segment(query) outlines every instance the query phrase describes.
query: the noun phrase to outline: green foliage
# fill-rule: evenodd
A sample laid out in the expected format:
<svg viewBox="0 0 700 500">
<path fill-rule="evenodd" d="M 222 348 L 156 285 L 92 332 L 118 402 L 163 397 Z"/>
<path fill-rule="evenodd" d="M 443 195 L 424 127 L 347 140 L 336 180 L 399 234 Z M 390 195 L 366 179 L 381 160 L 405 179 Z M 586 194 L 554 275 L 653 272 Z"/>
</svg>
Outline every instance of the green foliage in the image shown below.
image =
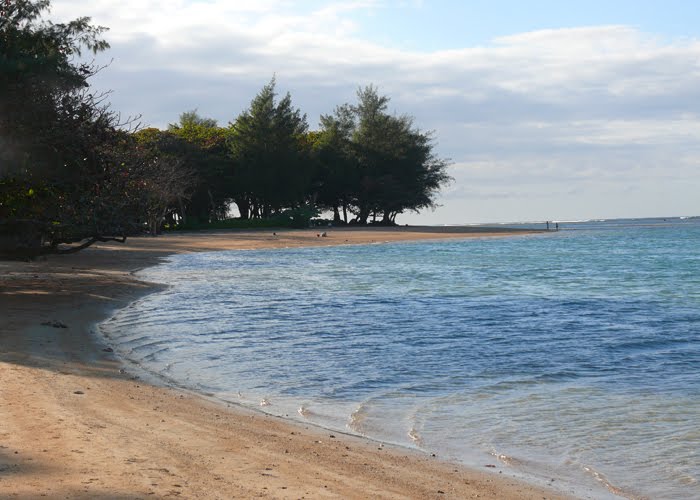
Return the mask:
<svg viewBox="0 0 700 500">
<path fill-rule="evenodd" d="M 49 7 L 49 1 L 6 0 L 0 3 L 0 175 L 10 172 L 25 173 L 29 169 L 38 170 L 39 166 L 47 170 L 51 168 L 51 160 L 54 156 L 53 146 L 46 138 L 53 132 L 57 121 L 69 117 L 65 112 L 75 105 L 74 94 L 87 87 L 87 79 L 94 69 L 86 64 L 73 64 L 73 57 L 86 49 L 96 52 L 108 48 L 108 43 L 99 38 L 106 28 L 91 26 L 89 18 L 83 17 L 66 24 L 53 24 L 40 18 Z"/>
<path fill-rule="evenodd" d="M 195 231 L 212 230 L 235 229 L 246 230 L 250 229 L 277 228 L 281 227 L 278 222 L 268 219 L 250 219 L 230 218 L 212 222 L 200 222 L 195 219 L 191 219 L 184 223 L 169 228 L 174 231 Z"/>
<path fill-rule="evenodd" d="M 302 228 L 309 227 L 311 221 L 319 216 L 319 210 L 312 206 L 301 206 L 296 208 L 284 210 L 274 217 L 268 220 L 275 222 L 276 220 L 281 227 Z"/>
<path fill-rule="evenodd" d="M 231 132 L 218 126 L 215 120 L 202 117 L 194 110 L 180 114 L 180 123 L 168 125 L 168 133 L 173 137 L 179 139 L 181 148 L 179 154 L 186 166 L 195 173 L 198 181 L 191 197 L 184 206 L 185 212 L 180 215 L 186 220 L 192 217 L 210 222 L 226 219 L 228 212 L 228 208 L 235 190 L 233 163 L 228 153 L 227 140 Z"/>
<path fill-rule="evenodd" d="M 321 116 L 322 129 L 314 148 L 321 166 L 319 200 L 324 207 L 333 210 L 335 223 L 340 221 L 339 207 L 343 208 L 345 223 L 347 219 L 346 212 L 349 208 L 356 217 L 356 222 L 366 224 L 370 216 L 380 217 L 383 224 L 393 224 L 397 215 L 407 210 L 417 211 L 435 206 L 435 197 L 441 186 L 451 180 L 446 171 L 448 162 L 434 155 L 432 137 L 413 127 L 412 118 L 387 114 L 389 98 L 380 95 L 374 86 L 358 89 L 358 102 L 355 106 L 345 105 L 338 107 L 333 115 Z"/>
<path fill-rule="evenodd" d="M 168 130 L 172 132 L 181 130 L 188 131 L 209 130 L 217 128 L 217 121 L 210 118 L 201 117 L 195 108 L 195 110 L 184 112 L 179 116 L 179 123 L 169 125 Z"/>
<path fill-rule="evenodd" d="M 187 151 L 191 148 L 182 140 L 168 132 L 162 132 L 157 129 L 150 128 L 133 133 L 134 147 L 144 159 L 141 174 L 145 188 L 144 208 L 150 232 L 154 235 L 159 233 L 163 224 L 167 221 L 173 224 L 175 214 L 182 211 L 184 204 L 189 201 L 198 183 L 196 172 L 186 164 L 183 151 Z"/>
<path fill-rule="evenodd" d="M 233 197 L 243 218 L 268 218 L 286 208 L 298 205 L 307 195 L 311 174 L 308 161 L 308 146 L 304 138 L 307 130 L 306 116 L 292 106 L 291 97 L 288 93 L 277 103 L 274 77 L 252 101 L 249 109 L 242 113 L 230 126 L 229 149 L 234 165 L 234 181 L 236 193 Z"/>
<path fill-rule="evenodd" d="M 299 229 L 311 227 L 313 221 L 318 215 L 318 211 L 312 207 L 300 207 L 298 208 L 285 210 L 269 218 L 254 218 L 244 219 L 240 218 L 219 220 L 211 223 L 197 221 L 196 219 L 173 227 L 173 230 L 181 231 L 204 230 L 229 229 L 251 229 L 274 228 L 290 228 Z"/>
</svg>

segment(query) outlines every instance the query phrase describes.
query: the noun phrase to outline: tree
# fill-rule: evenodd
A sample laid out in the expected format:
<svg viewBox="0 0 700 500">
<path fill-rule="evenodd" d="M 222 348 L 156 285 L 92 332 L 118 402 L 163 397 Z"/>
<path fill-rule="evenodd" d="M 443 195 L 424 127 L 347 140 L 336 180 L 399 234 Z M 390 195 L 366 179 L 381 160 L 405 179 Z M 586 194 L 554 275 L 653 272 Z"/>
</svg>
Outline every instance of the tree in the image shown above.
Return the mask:
<svg viewBox="0 0 700 500">
<path fill-rule="evenodd" d="M 162 226 L 166 219 L 175 224 L 175 213 L 184 221 L 184 203 L 189 200 L 191 195 L 198 183 L 195 171 L 187 165 L 185 156 L 181 153 L 183 148 L 178 144 L 183 141 L 167 132 L 163 132 L 154 128 L 137 131 L 134 135 L 136 143 L 133 147 L 144 159 L 141 174 L 144 190 L 144 208 L 150 234 L 155 236 L 161 232 Z"/>
<path fill-rule="evenodd" d="M 97 241 L 115 240 L 124 241 L 127 235 L 140 230 L 143 195 L 147 187 L 142 176 L 143 158 L 132 150 L 129 135 L 120 130 L 120 117 L 104 104 L 106 96 L 89 91 L 88 79 L 99 69 L 90 64 L 75 64 L 72 59 L 86 49 L 97 53 L 109 46 L 101 37 L 106 28 L 91 26 L 89 18 L 83 17 L 66 24 L 55 24 L 41 18 L 49 6 L 48 0 L 4 0 L 0 5 L 0 154 L 2 161 L 0 176 L 0 253 L 26 257 L 39 254 L 77 251 Z M 69 249 L 59 245 L 79 243 Z"/>
<path fill-rule="evenodd" d="M 66 24 L 54 24 L 40 18 L 50 5 L 49 0 L 5 0 L 0 3 L 0 133 L 1 175 L 20 172 L 29 164 L 36 170 L 40 167 L 50 171 L 50 161 L 53 153 L 51 145 L 46 144 L 46 131 L 51 132 L 61 110 L 74 102 L 61 102 L 87 87 L 87 78 L 96 70 L 90 64 L 72 64 L 72 58 L 87 49 L 96 53 L 110 47 L 101 37 L 106 28 L 91 26 L 89 18 L 83 17 Z"/>
<path fill-rule="evenodd" d="M 316 180 L 314 184 L 317 195 L 316 200 L 321 207 L 332 211 L 335 224 L 341 222 L 340 210 L 343 212 L 342 222 L 348 223 L 348 207 L 359 182 L 352 142 L 352 134 L 355 127 L 355 117 L 351 108 L 347 104 L 336 108 L 333 115 L 322 115 L 320 120 L 321 130 L 315 136 L 313 142 L 313 148 L 318 166 Z"/>
<path fill-rule="evenodd" d="M 328 184 L 330 191 L 323 195 L 351 205 L 358 223 L 366 224 L 370 216 L 380 216 L 383 224 L 393 224 L 397 215 L 408 210 L 418 211 L 423 208 L 435 206 L 435 197 L 442 186 L 451 180 L 447 172 L 448 161 L 441 159 L 434 154 L 434 146 L 431 134 L 423 132 L 413 126 L 412 117 L 391 115 L 387 111 L 389 98 L 379 94 L 377 88 L 371 85 L 357 91 L 358 103 L 353 106 L 347 105 L 336 110 L 335 117 L 322 117 L 323 132 L 342 139 L 343 148 L 334 147 L 334 151 L 343 151 L 341 163 L 349 188 L 339 197 L 333 182 Z"/>
<path fill-rule="evenodd" d="M 212 222 L 226 218 L 234 191 L 233 176 L 233 163 L 230 157 L 227 144 L 228 130 L 220 127 L 214 119 L 202 117 L 194 110 L 181 113 L 178 123 L 169 125 L 168 133 L 179 140 L 179 154 L 188 168 L 196 174 L 197 182 L 189 202 L 183 208 L 182 219 L 193 218 L 200 222 Z"/>
<path fill-rule="evenodd" d="M 290 94 L 286 94 L 280 101 L 276 102 L 275 81 L 274 77 L 252 101 L 249 108 L 240 115 L 230 126 L 229 148 L 234 164 L 234 182 L 237 191 L 234 199 L 242 218 L 257 217 L 267 218 L 283 209 L 297 207 L 303 204 L 309 194 L 312 173 L 308 161 L 309 145 L 305 138 L 307 127 L 306 116 L 293 107 Z"/>
</svg>

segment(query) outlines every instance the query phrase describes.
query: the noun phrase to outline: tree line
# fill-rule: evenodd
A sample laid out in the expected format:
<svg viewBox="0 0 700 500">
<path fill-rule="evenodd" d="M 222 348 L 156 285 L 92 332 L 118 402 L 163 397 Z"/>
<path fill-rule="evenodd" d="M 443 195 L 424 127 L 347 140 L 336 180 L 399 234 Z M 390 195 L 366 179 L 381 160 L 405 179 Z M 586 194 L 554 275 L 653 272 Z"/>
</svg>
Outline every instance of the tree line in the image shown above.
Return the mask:
<svg viewBox="0 0 700 500">
<path fill-rule="evenodd" d="M 356 103 L 342 105 L 320 119 L 318 130 L 310 131 L 306 115 L 293 105 L 290 94 L 278 97 L 274 77 L 251 101 L 249 107 L 225 126 L 192 110 L 184 113 L 164 130 L 137 127 L 133 119 L 123 119 L 106 104 L 108 94 L 95 93 L 87 80 L 103 68 L 79 61 L 83 52 L 97 53 L 110 47 L 102 38 L 106 28 L 92 25 L 86 16 L 61 25 L 44 19 L 50 0 L 0 0 L 0 253 L 23 255 L 74 252 L 95 242 L 116 239 L 148 231 L 155 235 L 165 227 L 204 227 L 229 221 L 234 206 L 238 221 L 249 225 L 264 224 L 303 226 L 320 213 L 329 213 L 336 224 L 394 224 L 398 214 L 434 206 L 438 190 L 448 182 L 447 161 L 435 155 L 432 135 L 416 128 L 411 117 L 388 113 L 389 98 L 372 85 L 358 89 Z"/>
</svg>

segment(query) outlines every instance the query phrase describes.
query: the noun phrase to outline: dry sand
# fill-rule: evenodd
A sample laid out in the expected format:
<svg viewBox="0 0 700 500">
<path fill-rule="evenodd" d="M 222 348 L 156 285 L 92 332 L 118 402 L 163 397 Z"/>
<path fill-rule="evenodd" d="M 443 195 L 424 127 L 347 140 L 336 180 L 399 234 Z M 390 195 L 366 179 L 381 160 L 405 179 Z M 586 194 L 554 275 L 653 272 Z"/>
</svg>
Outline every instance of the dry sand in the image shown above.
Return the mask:
<svg viewBox="0 0 700 500">
<path fill-rule="evenodd" d="M 562 498 L 559 494 L 514 480 L 505 467 L 495 462 L 497 469 L 471 470 L 413 450 L 379 445 L 371 441 L 298 424 L 238 407 L 227 407 L 187 391 L 151 385 L 135 378 L 129 367 L 120 363 L 91 331 L 95 323 L 108 317 L 110 312 L 159 287 L 136 280 L 131 273 L 173 253 L 190 251 L 362 243 L 433 238 L 484 236 L 483 232 L 442 231 L 431 228 L 399 228 L 391 230 L 330 230 L 327 238 L 318 237 L 316 231 L 250 232 L 218 232 L 129 239 L 125 245 L 103 244 L 73 255 L 54 257 L 32 263 L 0 262 L 0 498 L 253 498 Z M 41 324 L 46 322 L 62 322 L 66 328 Z"/>
</svg>

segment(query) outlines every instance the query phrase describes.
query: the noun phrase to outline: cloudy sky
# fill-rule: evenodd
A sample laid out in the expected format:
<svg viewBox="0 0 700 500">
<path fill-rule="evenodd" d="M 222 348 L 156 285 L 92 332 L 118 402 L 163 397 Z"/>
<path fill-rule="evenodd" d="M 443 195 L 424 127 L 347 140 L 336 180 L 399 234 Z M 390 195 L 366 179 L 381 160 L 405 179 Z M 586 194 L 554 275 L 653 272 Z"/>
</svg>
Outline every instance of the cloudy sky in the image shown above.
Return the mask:
<svg viewBox="0 0 700 500">
<path fill-rule="evenodd" d="M 307 114 L 311 129 L 317 127 L 319 115 L 355 98 L 356 88 L 372 83 L 391 98 L 391 110 L 413 116 L 421 130 L 434 130 L 438 155 L 451 159 L 454 182 L 442 192 L 437 210 L 398 218 L 400 223 L 446 224 L 527 220 L 575 220 L 593 218 L 700 215 L 700 9 L 690 0 L 589 0 L 585 1 L 545 0 L 436 1 L 402 0 L 293 1 L 289 0 L 96 0 L 53 0 L 52 20 L 64 20 L 84 15 L 111 29 L 106 36 L 113 48 L 97 61 L 113 63 L 93 80 L 96 87 L 113 90 L 112 104 L 125 115 L 141 114 L 144 124 L 161 127 L 177 120 L 180 113 L 193 108 L 225 125 L 246 108 L 254 95 L 275 73 L 280 92 L 291 92 L 294 103 Z"/>
</svg>

